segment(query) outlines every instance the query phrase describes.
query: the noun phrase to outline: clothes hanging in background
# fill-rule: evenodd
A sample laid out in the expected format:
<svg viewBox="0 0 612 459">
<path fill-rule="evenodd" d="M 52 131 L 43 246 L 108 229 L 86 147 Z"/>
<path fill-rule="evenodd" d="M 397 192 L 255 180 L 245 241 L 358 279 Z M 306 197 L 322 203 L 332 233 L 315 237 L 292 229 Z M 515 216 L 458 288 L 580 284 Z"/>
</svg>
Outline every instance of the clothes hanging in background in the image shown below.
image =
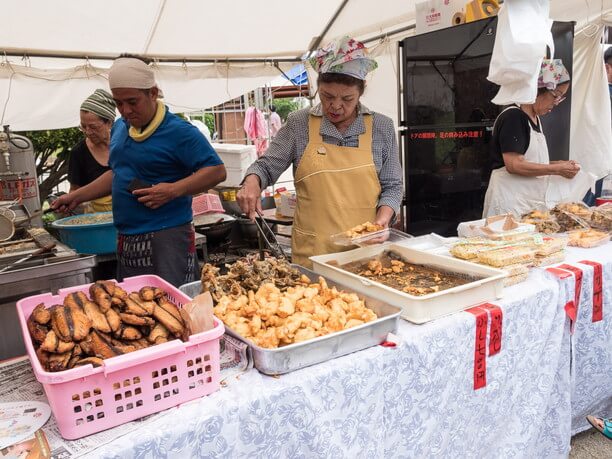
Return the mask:
<svg viewBox="0 0 612 459">
<path fill-rule="evenodd" d="M 254 107 L 249 107 L 245 114 L 244 129 L 249 140 L 253 141 L 256 147 L 256 151 L 259 158 L 268 148 L 268 126 L 263 114 L 260 110 Z"/>
</svg>

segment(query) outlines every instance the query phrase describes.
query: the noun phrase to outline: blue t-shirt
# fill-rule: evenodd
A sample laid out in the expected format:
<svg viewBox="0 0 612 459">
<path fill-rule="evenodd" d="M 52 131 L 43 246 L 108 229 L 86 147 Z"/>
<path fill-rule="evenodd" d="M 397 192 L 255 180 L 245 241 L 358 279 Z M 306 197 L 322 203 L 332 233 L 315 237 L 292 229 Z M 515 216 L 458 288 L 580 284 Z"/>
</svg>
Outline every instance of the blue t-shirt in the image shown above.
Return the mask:
<svg viewBox="0 0 612 459">
<path fill-rule="evenodd" d="M 123 117 L 115 122 L 111 132 L 109 166 L 113 172 L 112 197 L 114 223 L 119 233 L 131 235 L 147 233 L 178 226 L 192 221 L 191 196 L 183 196 L 173 200 L 156 209 L 151 209 L 138 202 L 137 197 L 128 190 L 129 183 L 136 178 L 151 184 L 172 183 L 187 177 L 204 167 L 220 165 L 222 161 L 207 140 L 196 127 L 166 110 L 166 114 L 161 124 L 150 137 L 140 143 L 135 141 L 128 135 L 129 125 Z"/>
</svg>

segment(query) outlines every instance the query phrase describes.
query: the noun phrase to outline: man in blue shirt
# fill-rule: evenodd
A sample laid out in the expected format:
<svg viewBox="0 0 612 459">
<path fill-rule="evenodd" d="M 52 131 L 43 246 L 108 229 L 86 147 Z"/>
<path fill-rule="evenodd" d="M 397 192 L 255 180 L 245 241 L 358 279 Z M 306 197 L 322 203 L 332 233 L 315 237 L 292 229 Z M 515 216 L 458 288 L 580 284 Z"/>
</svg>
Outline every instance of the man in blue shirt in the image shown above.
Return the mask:
<svg viewBox="0 0 612 459">
<path fill-rule="evenodd" d="M 198 279 L 198 267 L 194 244 L 194 232 L 192 224 L 191 196 L 209 189 L 226 179 L 226 174 L 224 165 L 210 144 L 196 127 L 169 112 L 167 108 L 158 98 L 160 94 L 151 68 L 142 60 L 130 57 L 116 59 L 109 72 L 109 85 L 122 118 L 116 121 L 111 132 L 109 165 L 112 169 L 90 184 L 61 197 L 52 205 L 56 209 L 75 208 L 79 203 L 112 193 L 114 222 L 119 234 L 117 250 L 119 280 L 135 275 L 156 274 L 176 286 Z"/>
</svg>

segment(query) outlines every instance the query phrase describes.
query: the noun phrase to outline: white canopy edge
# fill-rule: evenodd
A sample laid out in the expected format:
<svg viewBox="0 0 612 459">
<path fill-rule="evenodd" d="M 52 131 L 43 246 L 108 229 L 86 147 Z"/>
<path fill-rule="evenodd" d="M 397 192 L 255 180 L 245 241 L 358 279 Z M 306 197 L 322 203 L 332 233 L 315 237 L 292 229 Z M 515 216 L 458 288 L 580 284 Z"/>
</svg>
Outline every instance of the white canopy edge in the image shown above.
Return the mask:
<svg viewBox="0 0 612 459">
<path fill-rule="evenodd" d="M 81 0 L 59 0 L 52 2 L 29 0 L 6 0 L 3 25 L 0 29 L 0 53 L 9 50 L 20 55 L 0 57 L 0 124 L 10 124 L 12 130 L 54 129 L 78 125 L 78 109 L 83 99 L 98 88 L 107 88 L 107 74 L 112 58 L 124 51 L 143 54 L 160 59 L 176 59 L 177 63 L 157 62 L 154 66 L 167 103 L 173 111 L 190 111 L 207 109 L 268 83 L 280 74 L 274 62 L 284 71 L 294 65 L 299 56 L 304 56 L 317 41 L 322 45 L 334 37 L 346 35 L 365 40 L 404 30 L 385 39 L 368 43 L 380 66 L 371 76 L 363 101 L 368 106 L 397 120 L 398 74 L 396 58 L 397 42 L 414 31 L 404 31 L 415 23 L 415 0 L 378 0 L 374 4 L 369 0 L 311 0 L 306 10 L 295 11 L 283 0 L 227 0 L 221 4 L 196 0 L 159 0 L 155 2 L 143 0 L 109 0 L 102 4 L 88 3 L 85 9 Z M 601 24 L 604 16 L 612 14 L 612 0 L 551 0 L 551 18 L 558 20 L 575 20 L 577 32 L 593 24 Z M 210 59 L 212 63 L 180 63 L 182 59 Z M 52 57 L 35 57 L 36 53 L 58 56 L 82 56 L 78 58 Z M 262 60 L 251 64 L 239 60 Z"/>
</svg>

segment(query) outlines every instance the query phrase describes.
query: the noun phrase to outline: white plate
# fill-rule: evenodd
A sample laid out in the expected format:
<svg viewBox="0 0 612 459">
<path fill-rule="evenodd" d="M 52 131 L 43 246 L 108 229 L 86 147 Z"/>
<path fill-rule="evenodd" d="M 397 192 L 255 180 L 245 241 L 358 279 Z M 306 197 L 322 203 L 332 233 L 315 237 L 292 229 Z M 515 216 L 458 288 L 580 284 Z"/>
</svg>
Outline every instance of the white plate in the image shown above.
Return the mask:
<svg viewBox="0 0 612 459">
<path fill-rule="evenodd" d="M 15 444 L 33 436 L 35 432 L 43 426 L 49 418 L 51 414 L 50 406 L 45 403 L 34 401 L 21 401 L 19 402 L 10 402 L 0 403 L 0 449 Z"/>
</svg>

